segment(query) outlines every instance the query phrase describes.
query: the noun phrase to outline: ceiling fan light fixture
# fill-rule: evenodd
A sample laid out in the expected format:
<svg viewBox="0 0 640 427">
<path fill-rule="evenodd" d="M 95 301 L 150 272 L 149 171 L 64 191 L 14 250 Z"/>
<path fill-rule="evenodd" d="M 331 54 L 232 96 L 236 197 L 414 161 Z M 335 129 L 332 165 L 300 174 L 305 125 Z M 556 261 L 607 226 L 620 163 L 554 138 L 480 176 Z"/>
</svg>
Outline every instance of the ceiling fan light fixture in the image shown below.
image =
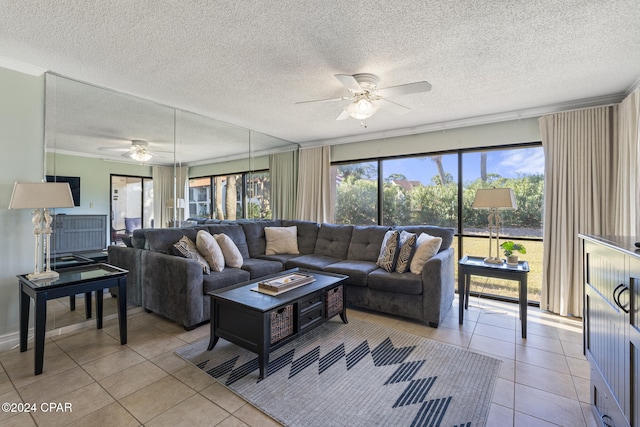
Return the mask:
<svg viewBox="0 0 640 427">
<path fill-rule="evenodd" d="M 147 152 L 147 151 L 143 149 L 142 150 L 136 149 L 138 150 L 135 150 L 130 153 L 130 157 L 134 160 L 141 162 L 145 162 L 150 160 L 153 156 Z"/>
<path fill-rule="evenodd" d="M 352 117 L 359 120 L 364 120 L 369 118 L 374 115 L 377 111 L 379 107 L 365 97 L 362 97 L 349 104 L 345 109 L 349 114 Z"/>
</svg>

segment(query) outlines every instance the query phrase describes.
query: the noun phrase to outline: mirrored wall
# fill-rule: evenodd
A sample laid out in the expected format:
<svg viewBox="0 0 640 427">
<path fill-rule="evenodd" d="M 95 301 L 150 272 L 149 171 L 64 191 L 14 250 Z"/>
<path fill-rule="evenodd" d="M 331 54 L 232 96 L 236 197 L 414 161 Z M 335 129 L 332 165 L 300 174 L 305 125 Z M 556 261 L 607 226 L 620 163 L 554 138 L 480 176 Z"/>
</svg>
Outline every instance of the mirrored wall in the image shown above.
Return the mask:
<svg viewBox="0 0 640 427">
<path fill-rule="evenodd" d="M 60 224 L 70 230 L 71 222 L 82 220 L 80 227 L 85 230 L 84 236 L 75 240 L 57 238 L 52 246 L 53 256 L 73 261 L 69 256 L 104 252 L 107 245 L 120 242 L 119 237 L 129 234 L 133 228 L 178 226 L 189 214 L 188 180 L 205 176 L 231 174 L 267 170 L 269 154 L 296 150 L 298 145 L 238 126 L 134 96 L 48 73 L 46 79 L 45 132 L 45 169 L 48 180 L 68 181 L 73 189 L 76 207 L 72 209 L 57 209 L 55 215 Z M 47 328 L 56 328 L 77 322 L 76 316 L 85 316 L 82 307 L 70 314 L 67 301 L 57 301 L 57 306 L 49 308 Z M 111 309 L 115 314 L 115 303 L 111 308 L 105 300 L 105 316 Z M 91 238 L 87 238 L 86 230 L 95 230 Z"/>
</svg>

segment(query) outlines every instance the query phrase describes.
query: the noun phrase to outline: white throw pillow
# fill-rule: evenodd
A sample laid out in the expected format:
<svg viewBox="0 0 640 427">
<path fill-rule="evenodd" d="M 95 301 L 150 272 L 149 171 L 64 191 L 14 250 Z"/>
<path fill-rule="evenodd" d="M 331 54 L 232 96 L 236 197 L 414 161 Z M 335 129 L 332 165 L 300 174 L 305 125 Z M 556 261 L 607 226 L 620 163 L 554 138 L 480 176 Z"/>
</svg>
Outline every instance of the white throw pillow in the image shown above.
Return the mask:
<svg viewBox="0 0 640 427">
<path fill-rule="evenodd" d="M 288 227 L 266 227 L 264 228 L 266 240 L 266 246 L 265 255 L 288 254 L 299 254 L 297 238 L 297 226 L 292 226 Z"/>
<path fill-rule="evenodd" d="M 416 274 L 421 274 L 425 264 L 432 257 L 438 253 L 442 243 L 442 238 L 432 236 L 426 233 L 421 233 L 416 242 L 416 249 L 410 264 L 410 272 Z"/>
<path fill-rule="evenodd" d="M 212 270 L 219 272 L 223 271 L 225 264 L 225 259 L 221 248 L 214 237 L 208 232 L 204 230 L 200 230 L 197 234 L 196 239 L 196 246 L 198 250 L 206 260 Z"/>
<path fill-rule="evenodd" d="M 234 268 L 240 268 L 243 264 L 243 258 L 239 250 L 236 245 L 230 237 L 225 234 L 216 234 L 214 236 L 222 251 L 224 256 L 226 266 Z"/>
</svg>

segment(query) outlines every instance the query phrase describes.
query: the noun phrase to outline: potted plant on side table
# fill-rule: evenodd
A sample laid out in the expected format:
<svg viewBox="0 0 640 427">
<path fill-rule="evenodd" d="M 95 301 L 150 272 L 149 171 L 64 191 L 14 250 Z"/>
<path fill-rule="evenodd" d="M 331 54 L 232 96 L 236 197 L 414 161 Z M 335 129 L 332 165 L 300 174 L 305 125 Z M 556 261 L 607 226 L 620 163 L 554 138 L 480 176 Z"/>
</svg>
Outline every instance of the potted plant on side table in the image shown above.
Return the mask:
<svg viewBox="0 0 640 427">
<path fill-rule="evenodd" d="M 505 241 L 499 246 L 504 250 L 504 254 L 507 258 L 507 264 L 511 266 L 518 266 L 518 255 L 514 255 L 513 252 L 518 252 L 522 254 L 526 254 L 526 248 L 521 244 L 515 243 L 512 241 Z"/>
</svg>

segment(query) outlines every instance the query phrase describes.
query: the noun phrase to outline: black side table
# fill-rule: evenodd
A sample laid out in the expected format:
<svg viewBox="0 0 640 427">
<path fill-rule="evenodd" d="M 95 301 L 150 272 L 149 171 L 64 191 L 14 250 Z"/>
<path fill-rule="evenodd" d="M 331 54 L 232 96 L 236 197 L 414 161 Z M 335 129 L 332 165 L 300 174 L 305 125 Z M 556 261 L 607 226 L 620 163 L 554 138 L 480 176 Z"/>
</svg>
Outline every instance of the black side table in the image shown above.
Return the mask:
<svg viewBox="0 0 640 427">
<path fill-rule="evenodd" d="M 27 351 L 28 328 L 30 305 L 30 299 L 33 298 L 35 306 L 34 320 L 35 328 L 34 338 L 35 346 L 35 359 L 34 372 L 36 376 L 43 372 L 43 364 L 46 320 L 46 304 L 48 300 L 82 293 L 89 294 L 94 291 L 101 291 L 96 293 L 96 324 L 98 329 L 102 329 L 103 299 L 103 289 L 114 287 L 118 289 L 117 299 L 120 336 L 121 345 L 127 344 L 126 285 L 126 276 L 128 271 L 106 264 L 92 264 L 58 269 L 59 278 L 55 280 L 31 281 L 24 275 L 18 275 L 20 291 L 19 295 L 20 309 L 20 352 Z"/>
<path fill-rule="evenodd" d="M 483 257 L 466 256 L 459 261 L 458 272 L 459 315 L 459 324 L 463 324 L 464 314 L 464 310 L 468 308 L 468 304 L 470 289 L 470 276 L 472 275 L 519 281 L 519 311 L 521 323 L 522 334 L 522 338 L 526 338 L 527 320 L 527 275 L 529 271 L 529 266 L 527 261 L 520 261 L 517 266 L 510 266 L 505 263 L 501 264 L 497 264 L 485 263 Z"/>
</svg>

